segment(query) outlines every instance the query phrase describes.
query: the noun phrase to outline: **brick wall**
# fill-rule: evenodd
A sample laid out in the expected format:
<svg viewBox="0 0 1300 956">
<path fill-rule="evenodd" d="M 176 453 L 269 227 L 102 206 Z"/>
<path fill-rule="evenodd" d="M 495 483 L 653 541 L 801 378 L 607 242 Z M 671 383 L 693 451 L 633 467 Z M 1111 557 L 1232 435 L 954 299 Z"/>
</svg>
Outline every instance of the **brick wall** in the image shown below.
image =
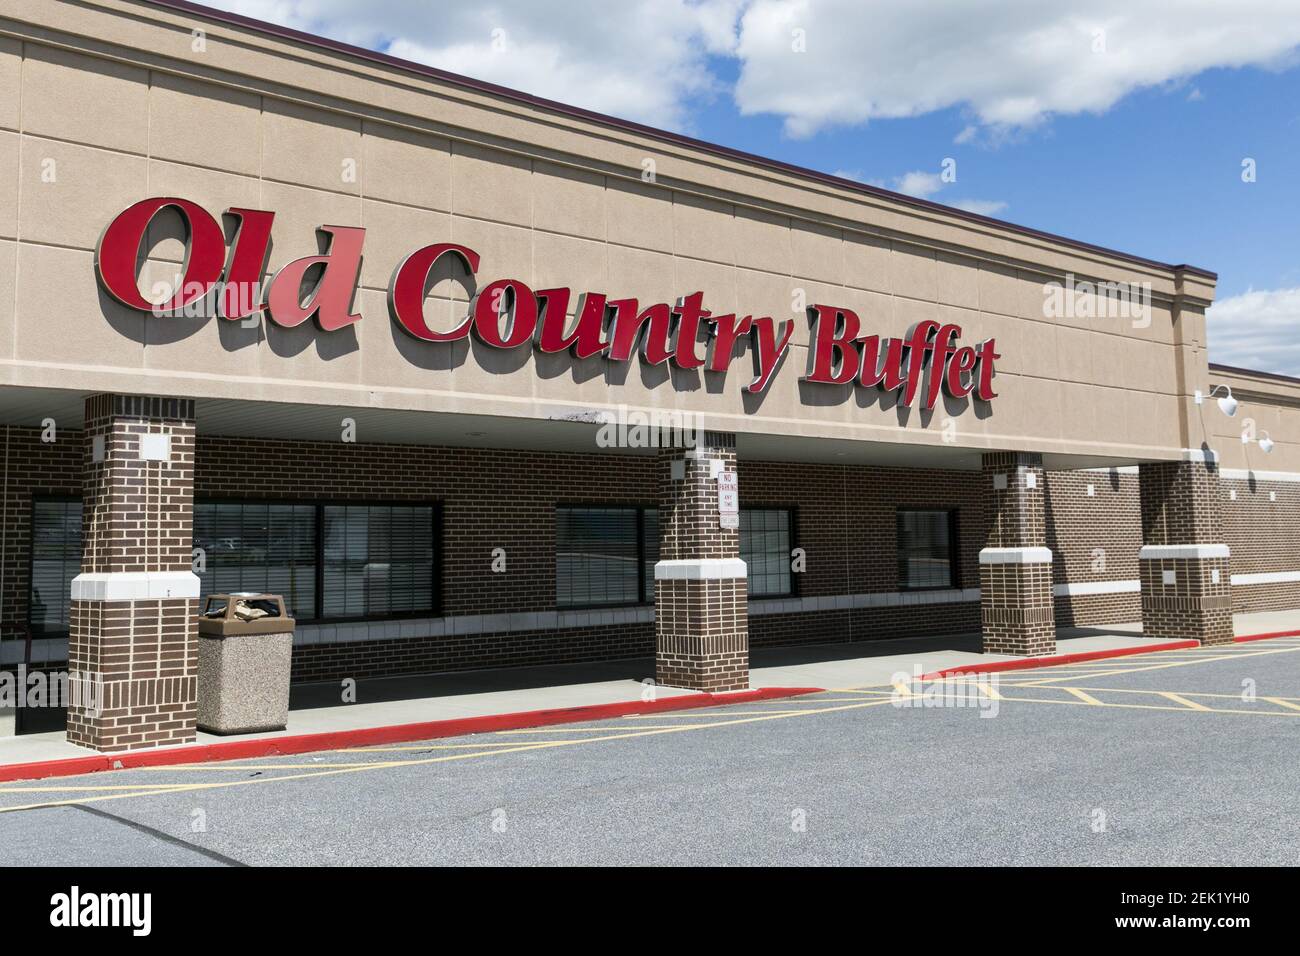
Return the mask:
<svg viewBox="0 0 1300 956">
<path fill-rule="evenodd" d="M 193 540 L 191 513 L 195 448 L 193 400 L 102 394 L 87 401 L 87 429 L 101 442 L 101 461 L 87 461 L 83 503 L 84 572 L 190 571 Z M 137 449 L 149 435 L 167 435 L 169 441 L 168 462 L 142 460 Z"/>
<path fill-rule="evenodd" d="M 593 455 L 246 439 L 199 435 L 196 447 L 195 496 L 316 500 L 322 497 L 443 502 L 443 613 L 453 615 L 554 609 L 554 506 L 557 501 L 655 504 L 659 496 L 654 457 Z M 806 572 L 795 576 L 800 598 L 897 591 L 895 506 L 955 508 L 959 522 L 960 587 L 979 587 L 977 555 L 984 538 L 981 498 L 971 472 L 742 460 L 738 467 L 742 505 L 795 508 L 798 545 L 807 550 Z M 295 648 L 295 679 L 648 656 L 654 653 L 654 624 L 303 646 Z M 1136 475 L 1099 472 L 1047 472 L 1045 486 L 1046 545 L 1053 551 L 1056 583 L 1136 580 L 1139 533 L 1138 481 Z M 7 429 L 0 592 L 0 637 L 20 638 L 26 625 L 33 495 L 82 494 L 81 434 L 60 430 L 57 443 L 43 444 L 38 429 Z M 750 615 L 750 643 L 757 646 L 978 631 L 979 604 L 968 601 L 918 607 L 860 608 Z M 1231 546 L 1233 572 L 1300 571 L 1300 484 L 1223 480 L 1223 540 Z M 1061 626 L 1130 622 L 1140 618 L 1139 595 L 1124 593 L 1055 597 L 1056 620 Z M 1300 585 L 1274 584 L 1233 588 L 1238 611 L 1300 606 Z M 494 546 L 507 549 L 507 574 L 488 574 Z"/>
<path fill-rule="evenodd" d="M 443 516 L 443 612 L 451 615 L 551 609 L 555 602 L 555 540 L 554 507 L 557 502 L 656 504 L 658 494 L 653 457 L 593 455 L 331 442 L 296 442 L 199 436 L 196 499 L 223 497 L 316 501 L 322 499 L 441 501 Z M 491 573 L 494 548 L 506 550 L 506 573 Z"/>
<path fill-rule="evenodd" d="M 1045 484 L 1041 455 L 1010 452 L 1000 452 L 982 455 L 982 481 L 979 487 L 983 500 L 986 526 L 985 545 L 990 548 L 1043 547 L 1046 541 Z M 996 475 L 1005 479 L 1000 489 L 992 480 Z M 1017 472 L 1022 472 L 1024 477 L 1017 481 Z"/>
<path fill-rule="evenodd" d="M 3 493 L 0 506 L 0 640 L 22 639 L 26 633 L 30 584 L 32 496 L 78 496 L 82 495 L 83 469 L 82 435 L 80 431 L 56 431 L 54 443 L 42 443 L 39 429 L 3 426 L 4 447 L 0 452 L 4 464 Z"/>
<path fill-rule="evenodd" d="M 660 560 L 732 558 L 738 554 L 739 530 L 721 528 L 718 518 L 717 486 L 706 469 L 697 465 L 696 459 L 684 457 L 682 449 L 663 449 L 658 454 L 654 467 L 659 514 Z M 734 434 L 707 432 L 698 451 L 707 454 L 708 460 L 719 461 L 725 470 L 735 471 L 737 467 Z M 684 466 L 685 479 L 674 481 L 670 476 L 674 461 Z"/>
<path fill-rule="evenodd" d="M 1138 476 L 1112 471 L 1048 471 L 1044 499 L 1046 523 L 1046 544 L 1053 553 L 1053 582 L 1100 585 L 1106 582 L 1137 581 L 1140 516 Z M 1142 611 L 1139 593 L 1122 593 L 1057 595 L 1054 599 L 1057 626 L 1066 627 L 1121 623 L 1139 620 Z"/>
<path fill-rule="evenodd" d="M 860 608 L 799 613 L 751 614 L 749 621 L 751 647 L 825 643 L 829 641 L 874 641 L 939 634 L 971 634 L 980 632 L 980 609 L 978 601 L 971 600 L 918 607 Z"/>
<path fill-rule="evenodd" d="M 1221 477 L 1219 482 L 1222 513 L 1222 541 L 1230 546 L 1233 574 L 1253 574 L 1300 571 L 1300 482 Z M 1286 609 L 1300 606 L 1300 582 L 1235 585 L 1232 590 L 1234 611 L 1243 612 Z"/>
<path fill-rule="evenodd" d="M 807 551 L 807 568 L 796 580 L 800 597 L 898 591 L 896 508 L 903 506 L 958 510 L 959 587 L 978 587 L 977 555 L 982 546 L 984 521 L 981 498 L 971 472 L 776 462 L 745 461 L 741 463 L 739 477 L 741 502 L 744 507 L 794 507 L 797 515 L 797 545 Z"/>
<path fill-rule="evenodd" d="M 1200 462 L 1161 462 L 1142 465 L 1139 491 L 1140 515 L 1144 543 L 1148 545 L 1166 545 L 1217 543 L 1222 542 L 1221 513 L 1219 502 L 1218 476 L 1215 470 Z"/>
<path fill-rule="evenodd" d="M 653 621 L 617 627 L 595 627 L 487 633 L 459 638 L 421 638 L 296 646 L 293 651 L 292 678 L 294 682 L 338 679 L 345 676 L 354 678 L 479 669 L 490 667 L 543 665 L 654 657 L 655 637 Z"/>
</svg>

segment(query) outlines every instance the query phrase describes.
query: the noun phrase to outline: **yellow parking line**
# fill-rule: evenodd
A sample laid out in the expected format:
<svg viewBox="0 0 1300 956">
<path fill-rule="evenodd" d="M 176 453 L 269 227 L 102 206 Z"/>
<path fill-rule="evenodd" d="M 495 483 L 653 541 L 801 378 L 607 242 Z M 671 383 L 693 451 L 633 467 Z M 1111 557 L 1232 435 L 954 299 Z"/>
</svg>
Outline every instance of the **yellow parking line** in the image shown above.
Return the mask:
<svg viewBox="0 0 1300 956">
<path fill-rule="evenodd" d="M 1100 706 L 1103 703 L 1080 689 L 1071 687 L 1063 687 L 1063 689 L 1087 704 Z"/>
<path fill-rule="evenodd" d="M 1151 689 L 1144 689 L 1109 687 L 1077 687 L 1071 684 L 1069 688 L 1064 685 L 1052 685 L 1060 689 L 1077 689 L 1087 691 L 1127 694 L 1144 694 L 1148 695 L 1161 693 L 1160 691 Z M 1178 691 L 1177 693 L 1190 698 L 1196 698 L 1200 697 L 1222 699 L 1228 699 L 1242 701 L 1244 697 L 1239 693 L 1231 694 L 1202 692 Z M 1259 698 L 1277 702 L 1290 701 L 1300 701 L 1300 698 L 1265 697 Z"/>
<path fill-rule="evenodd" d="M 1212 709 L 1172 692 L 1155 692 L 1159 696 L 1194 710 L 1207 711 Z"/>
<path fill-rule="evenodd" d="M 1106 677 L 1109 673 L 1092 670 L 1085 672 L 1072 672 L 1064 674 L 1053 674 L 1049 676 L 1040 675 L 1032 678 L 1021 677 L 1021 678 L 999 675 L 999 682 L 1002 686 L 1015 687 L 1032 687 L 1039 686 L 1045 683 L 1058 683 L 1063 680 L 1069 679 L 1086 680 L 1091 678 Z M 980 674 L 973 677 L 964 678 L 968 682 L 974 682 L 980 678 Z"/>
<path fill-rule="evenodd" d="M 1186 713 L 1193 712 L 1202 712 L 1212 714 L 1244 715 L 1255 717 L 1272 716 L 1300 718 L 1300 712 L 1281 711 L 1247 710 L 1240 709 L 1176 706 L 1167 706 L 1151 704 L 1133 704 L 1102 701 L 1098 700 L 1095 704 L 1089 704 L 1079 699 L 1049 699 L 1018 697 L 1003 697 L 1005 701 L 1016 703 L 1022 702 L 1029 703 L 1056 704 L 1071 706 L 1096 706 L 1110 708 L 1152 710 Z M 1053 687 L 1052 689 L 1070 690 L 1064 687 Z"/>
<path fill-rule="evenodd" d="M 1098 687 L 1084 687 L 1060 684 L 1043 685 L 1012 685 L 1012 689 L 1030 689 L 1034 688 L 1065 691 L 1078 700 L 1089 705 L 1136 709 L 1191 710 L 1206 712 L 1239 714 L 1257 716 L 1262 715 L 1293 716 L 1289 713 L 1205 706 L 1189 698 L 1205 698 L 1242 701 L 1241 695 L 1200 692 L 1176 692 L 1145 689 Z M 1141 695 L 1160 697 L 1181 705 L 1180 707 L 1166 707 L 1155 705 L 1129 704 L 1099 700 L 1089 692 Z M 1300 713 L 1300 698 L 1262 697 L 1260 699 Z M 1012 702 L 1051 703 L 1075 703 L 1071 701 L 1012 696 L 1002 694 L 1000 699 Z"/>
<path fill-rule="evenodd" d="M 1081 661 L 1068 666 L 1084 669 L 1106 669 L 1129 666 L 1145 663 L 1199 660 L 1205 656 L 1204 652 L 1197 651 L 1184 653 L 1176 652 L 1150 652 L 1095 660 Z"/>
<path fill-rule="evenodd" d="M 537 750 L 601 743 L 611 740 L 619 740 L 781 719 L 789 719 L 800 714 L 775 714 L 740 718 L 732 721 L 693 725 L 676 725 L 667 727 L 645 728 L 614 735 L 577 739 L 533 742 L 506 748 L 451 754 L 415 760 L 377 761 L 363 765 L 341 768 L 323 767 L 314 772 L 245 778 L 239 780 L 177 785 L 130 793 L 118 793 L 99 796 L 0 807 L 0 814 L 64 805 L 93 803 L 129 798 L 285 782 L 403 767 L 411 767 Z M 853 703 L 826 709 L 837 711 L 857 710 L 891 703 L 891 698 L 860 703 Z"/>
<path fill-rule="evenodd" d="M 406 751 L 417 751 L 441 749 L 478 749 L 496 747 L 508 747 L 517 746 L 516 742 L 503 742 L 481 741 L 476 743 L 454 744 L 435 744 L 429 743 L 405 745 L 363 747 L 339 749 L 327 752 L 334 753 L 376 753 Z"/>
<path fill-rule="evenodd" d="M 167 766 L 155 768 L 134 768 L 143 770 L 148 769 L 154 769 L 160 772 L 173 770 L 188 771 L 261 771 L 291 769 L 308 769 L 330 767 L 355 767 L 366 766 L 366 763 L 336 763 L 322 760 L 317 762 L 256 765 L 252 764 L 226 764 L 219 761 L 213 763 Z"/>
<path fill-rule="evenodd" d="M 620 733 L 624 731 L 625 727 L 573 727 L 555 726 L 508 730 L 504 730 L 493 732 L 497 735 L 532 735 L 554 733 L 584 733 L 601 732 Z M 649 730 L 676 729 L 683 725 L 652 725 L 643 729 Z M 707 726 L 705 723 L 699 726 Z"/>
<path fill-rule="evenodd" d="M 877 688 L 890 686 L 887 682 L 882 682 L 881 684 L 873 685 L 863 685 L 858 687 L 838 688 L 827 689 L 822 691 L 823 694 L 854 694 L 872 691 Z"/>
<path fill-rule="evenodd" d="M 176 785 L 171 783 L 161 784 L 100 785 L 30 786 L 12 787 L 6 786 L 0 787 L 0 793 L 43 792 L 115 791 L 147 792 L 154 789 L 165 789 Z"/>
<path fill-rule="evenodd" d="M 1135 673 L 1147 671 L 1215 662 L 1226 660 L 1270 655 L 1300 651 L 1300 647 L 1255 651 L 1251 653 L 1226 656 L 1218 655 L 1190 661 L 1177 661 L 1165 663 L 1153 663 L 1141 666 L 1113 670 L 1106 672 L 1105 676 L 1113 676 L 1130 673 Z M 1035 682 L 1039 686 L 1050 683 L 1075 679 L 1075 675 L 1066 674 L 1056 678 L 1044 678 Z"/>
<path fill-rule="evenodd" d="M 819 712 L 826 708 L 810 708 L 790 709 L 781 709 L 746 711 L 740 711 L 732 713 L 724 712 L 702 712 L 694 711 L 677 714 L 669 713 L 634 715 L 627 715 L 625 719 L 632 720 L 640 720 L 674 718 L 695 718 L 708 717 L 725 718 L 733 716 L 749 716 L 765 714 L 788 714 L 811 713 Z"/>
</svg>

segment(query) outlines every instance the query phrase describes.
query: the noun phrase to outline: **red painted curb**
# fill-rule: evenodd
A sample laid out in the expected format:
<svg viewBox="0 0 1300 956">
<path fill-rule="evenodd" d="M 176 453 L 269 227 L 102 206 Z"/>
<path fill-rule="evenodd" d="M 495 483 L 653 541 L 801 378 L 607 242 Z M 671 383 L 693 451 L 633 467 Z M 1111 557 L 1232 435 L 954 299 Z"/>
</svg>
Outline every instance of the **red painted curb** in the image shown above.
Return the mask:
<svg viewBox="0 0 1300 956">
<path fill-rule="evenodd" d="M 113 770 L 305 753 L 316 751 L 414 741 L 634 715 L 754 702 L 822 692 L 820 688 L 763 688 L 757 690 L 683 696 L 653 701 L 634 701 L 491 715 L 282 737 L 224 741 L 162 750 L 115 753 L 0 766 L 0 782 L 39 779 Z"/>
<path fill-rule="evenodd" d="M 950 667 L 920 676 L 920 680 L 934 680 L 955 674 L 986 673 L 1045 667 L 1164 651 L 1195 648 L 1202 646 L 1196 639 L 1158 644 L 1031 658 Z"/>
<path fill-rule="evenodd" d="M 1272 632 L 1253 635 L 1240 636 L 1234 637 L 1233 643 L 1242 643 L 1283 637 L 1300 636 L 1300 630 Z"/>
</svg>

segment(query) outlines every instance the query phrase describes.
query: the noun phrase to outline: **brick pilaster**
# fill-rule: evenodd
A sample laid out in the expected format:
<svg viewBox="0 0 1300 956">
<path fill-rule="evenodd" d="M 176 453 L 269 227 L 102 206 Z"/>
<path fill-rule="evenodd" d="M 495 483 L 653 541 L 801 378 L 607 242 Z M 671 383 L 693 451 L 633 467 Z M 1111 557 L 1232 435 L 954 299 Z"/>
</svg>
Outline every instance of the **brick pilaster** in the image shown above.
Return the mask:
<svg viewBox="0 0 1300 956">
<path fill-rule="evenodd" d="M 1204 455 L 1192 452 L 1190 461 L 1145 463 L 1138 466 L 1143 548 L 1138 553 L 1144 635 L 1172 639 L 1194 639 L 1206 644 L 1230 643 L 1233 638 L 1230 553 L 1222 538 L 1217 466 Z"/>
<path fill-rule="evenodd" d="M 75 689 L 68 715 L 68 740 L 104 752 L 187 742 L 195 740 L 198 580 L 191 567 L 194 448 L 194 401 L 186 399 L 100 394 L 86 399 L 84 446 L 83 543 L 82 571 L 72 583 L 68 664 Z"/>
<path fill-rule="evenodd" d="M 699 447 L 666 449 L 659 452 L 660 486 L 660 552 L 656 571 L 656 678 L 658 683 L 710 692 L 748 688 L 748 638 L 746 569 L 739 555 L 739 531 L 720 527 L 716 470 L 736 470 L 735 435 L 705 431 Z"/>
<path fill-rule="evenodd" d="M 1017 452 L 998 452 L 983 455 L 981 478 L 986 510 L 987 540 L 980 554 L 981 615 L 984 652 L 1023 655 L 1051 654 L 1056 650 L 1051 551 L 1046 547 L 1045 478 L 1041 455 Z"/>
</svg>

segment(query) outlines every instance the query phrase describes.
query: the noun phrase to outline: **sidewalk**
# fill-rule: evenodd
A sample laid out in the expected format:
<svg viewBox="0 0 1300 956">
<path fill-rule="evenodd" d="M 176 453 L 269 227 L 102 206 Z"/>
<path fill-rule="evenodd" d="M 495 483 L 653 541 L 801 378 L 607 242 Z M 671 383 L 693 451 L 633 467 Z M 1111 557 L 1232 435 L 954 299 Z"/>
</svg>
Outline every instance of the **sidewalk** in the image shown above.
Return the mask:
<svg viewBox="0 0 1300 956">
<path fill-rule="evenodd" d="M 654 702 L 645 701 L 647 686 L 641 681 L 653 676 L 654 662 L 649 659 L 358 680 L 355 703 L 344 703 L 339 683 L 299 685 L 292 689 L 289 725 L 285 731 L 227 737 L 198 733 L 197 745 L 292 738 L 303 735 L 332 734 L 443 721 L 461 721 L 509 715 L 525 721 L 531 712 L 597 708 L 613 713 L 726 703 L 728 695 L 710 696 L 668 687 L 653 688 Z M 777 694 L 783 689 L 829 689 L 889 684 L 894 673 L 922 674 L 950 668 L 1019 660 L 1011 655 L 979 654 L 979 634 L 754 649 L 751 654 L 751 688 Z M 1169 642 L 1142 637 L 1139 623 L 1093 628 L 1059 628 L 1058 655 L 1158 646 Z M 61 729 L 0 739 L 0 767 L 90 756 L 95 753 L 67 742 Z M 1233 623 L 1238 636 L 1300 629 L 1300 610 L 1237 615 Z M 598 711 L 563 716 L 568 720 L 597 719 Z M 184 748 L 158 748 L 147 753 L 162 754 Z M 559 715 L 552 715 L 545 722 L 557 722 Z"/>
</svg>

